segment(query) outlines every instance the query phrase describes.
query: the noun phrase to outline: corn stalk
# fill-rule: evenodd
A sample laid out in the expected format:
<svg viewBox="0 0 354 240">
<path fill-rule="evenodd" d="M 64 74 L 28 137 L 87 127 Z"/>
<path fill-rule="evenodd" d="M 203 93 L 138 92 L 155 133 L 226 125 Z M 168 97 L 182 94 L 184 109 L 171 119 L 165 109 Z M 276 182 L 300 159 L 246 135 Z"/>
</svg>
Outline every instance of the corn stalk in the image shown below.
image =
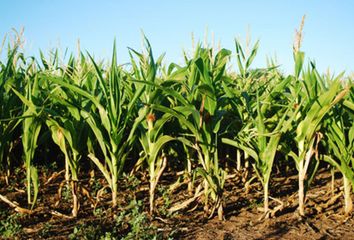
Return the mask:
<svg viewBox="0 0 354 240">
<path fill-rule="evenodd" d="M 9 50 L 6 63 L 0 62 L 0 109 L 0 170 L 4 171 L 7 184 L 8 184 L 8 179 L 10 175 L 11 165 L 11 155 L 14 148 L 19 142 L 20 137 L 17 130 L 21 123 L 21 102 L 15 94 L 11 91 L 11 87 L 15 88 L 19 88 L 22 82 L 22 69 L 17 67 L 16 60 L 16 56 L 18 53 L 18 47 L 14 47 L 13 49 Z"/>
<path fill-rule="evenodd" d="M 140 145 L 142 146 L 141 156 L 137 164 L 140 164 L 146 160 L 148 166 L 150 187 L 149 194 L 150 215 L 152 215 L 154 211 L 154 202 L 155 190 L 159 180 L 167 164 L 167 155 L 160 155 L 164 146 L 169 142 L 173 141 L 175 138 L 164 134 L 164 128 L 165 124 L 170 118 L 169 116 L 165 115 L 159 118 L 150 107 L 151 104 L 162 104 L 165 99 L 162 90 L 164 83 L 158 79 L 157 73 L 162 63 L 163 55 L 155 62 L 152 52 L 151 46 L 147 38 L 144 36 L 147 55 L 138 52 L 130 48 L 131 61 L 133 69 L 130 79 L 133 82 L 136 89 L 146 88 L 140 96 L 140 100 L 144 107 L 140 108 L 138 117 L 135 120 L 133 127 L 139 136 Z M 133 53 L 139 58 L 140 68 L 133 57 Z"/>
<path fill-rule="evenodd" d="M 225 70 L 226 61 L 231 52 L 223 49 L 216 54 L 215 59 L 211 58 L 211 50 L 207 49 L 203 49 L 199 46 L 196 51 L 194 59 L 189 62 L 189 69 L 187 69 L 187 81 L 181 85 L 186 93 L 180 93 L 171 89 L 164 90 L 165 94 L 175 99 L 174 107 L 167 107 L 160 105 L 151 105 L 152 108 L 174 117 L 178 119 L 183 129 L 187 130 L 186 135 L 178 139 L 196 151 L 200 168 L 195 170 L 203 179 L 205 197 L 204 202 L 205 211 L 212 216 L 217 209 L 219 219 L 223 219 L 223 202 L 222 198 L 225 179 L 225 172 L 219 165 L 218 153 L 219 131 L 224 112 L 223 107 L 226 102 L 220 90 L 222 79 L 222 75 Z M 209 212 L 209 206 L 208 201 L 210 197 L 213 202 L 212 208 Z"/>
<path fill-rule="evenodd" d="M 25 162 L 26 174 L 26 178 L 27 196 L 28 204 L 31 204 L 33 209 L 35 202 L 36 204 L 39 189 L 39 185 L 37 169 L 33 166 L 32 161 L 34 157 L 35 151 L 37 147 L 37 143 L 40 131 L 42 127 L 42 109 L 37 107 L 32 101 L 32 97 L 36 97 L 38 94 L 38 80 L 36 77 L 32 86 L 30 81 L 27 82 L 26 91 L 26 97 L 16 90 L 12 88 L 13 92 L 19 97 L 24 104 L 24 108 L 22 125 L 23 129 L 22 140 Z M 32 196 L 32 186 L 33 188 L 33 199 Z"/>
<path fill-rule="evenodd" d="M 242 129 L 240 133 L 236 136 L 236 140 L 225 138 L 222 139 L 223 142 L 242 150 L 249 155 L 255 160 L 254 168 L 263 186 L 264 196 L 264 213 L 266 217 L 269 217 L 269 182 L 275 158 L 282 135 L 291 129 L 293 120 L 296 115 L 296 110 L 294 113 L 293 104 L 285 98 L 284 106 L 276 103 L 275 96 L 280 99 L 282 94 L 285 90 L 291 79 L 290 77 L 286 79 L 278 79 L 279 83 L 274 86 L 268 86 L 271 88 L 263 93 L 260 97 L 257 90 L 257 100 L 252 114 L 254 117 L 252 121 Z M 267 113 L 267 119 L 265 116 Z"/>
<path fill-rule="evenodd" d="M 81 96 L 91 103 L 92 107 L 80 109 L 80 113 L 83 118 L 90 127 L 93 133 L 101 151 L 104 157 L 104 165 L 92 152 L 88 156 L 103 174 L 112 192 L 112 206 L 117 207 L 118 179 L 123 170 L 126 158 L 135 138 L 131 124 L 136 106 L 136 102 L 144 90 L 144 86 L 134 93 L 129 85 L 124 81 L 123 74 L 116 62 L 116 49 L 114 44 L 112 61 L 110 69 L 104 74 L 100 66 L 97 65 L 93 58 L 89 55 L 96 72 L 96 76 L 99 84 L 97 85 L 98 89 L 94 89 L 94 93 L 99 95 L 92 95 L 91 91 L 82 88 L 76 85 L 68 83 L 58 78 L 51 80 L 60 86 L 68 89 Z"/>
<path fill-rule="evenodd" d="M 344 213 L 349 215 L 352 211 L 353 205 L 351 197 L 352 188 L 354 185 L 354 123 L 351 115 L 346 112 L 343 104 L 338 104 L 331 112 L 331 117 L 326 120 L 325 127 L 327 136 L 326 141 L 328 144 L 330 150 L 327 155 L 324 156 L 324 160 L 329 163 L 341 172 L 343 177 L 344 199 Z M 350 109 L 349 111 L 354 111 L 354 109 Z"/>
<path fill-rule="evenodd" d="M 295 161 L 298 170 L 299 190 L 299 215 L 304 216 L 305 214 L 304 207 L 306 192 L 309 185 L 313 177 L 318 165 L 318 161 L 312 163 L 312 156 L 318 152 L 318 146 L 321 136 L 318 132 L 322 126 L 324 118 L 335 104 L 339 102 L 347 93 L 348 89 L 341 90 L 341 85 L 339 81 L 340 77 L 339 75 L 326 89 L 325 85 L 325 81 L 318 75 L 315 69 L 304 74 L 303 88 L 299 91 L 303 91 L 303 99 L 301 103 L 297 105 L 300 109 L 296 122 L 296 135 L 295 139 L 298 150 L 297 154 L 291 151 L 288 155 L 292 156 Z M 302 70 L 298 70 L 295 72 L 299 72 Z M 302 52 L 298 52 L 299 55 Z"/>
</svg>

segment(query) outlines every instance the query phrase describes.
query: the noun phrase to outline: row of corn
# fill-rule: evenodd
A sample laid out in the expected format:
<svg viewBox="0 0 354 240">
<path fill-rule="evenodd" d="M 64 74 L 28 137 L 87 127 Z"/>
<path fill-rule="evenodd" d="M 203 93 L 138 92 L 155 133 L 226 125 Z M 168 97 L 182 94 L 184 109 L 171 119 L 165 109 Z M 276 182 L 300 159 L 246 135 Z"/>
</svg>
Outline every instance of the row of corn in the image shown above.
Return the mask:
<svg viewBox="0 0 354 240">
<path fill-rule="evenodd" d="M 111 194 L 112 206 L 117 207 L 122 173 L 143 171 L 148 173 L 150 214 L 155 212 L 155 191 L 162 175 L 175 164 L 176 159 L 183 163 L 183 177 L 195 199 L 200 198 L 207 215 L 223 218 L 225 180 L 229 172 L 236 169 L 226 168 L 220 159 L 226 157 L 231 148 L 236 154 L 230 157 L 238 171 L 245 163 L 252 167 L 252 174 L 261 182 L 264 193 L 264 212 L 267 217 L 272 211 L 269 202 L 270 182 L 275 164 L 284 164 L 296 169 L 298 177 L 298 192 L 299 214 L 304 217 L 306 193 L 320 166 L 327 163 L 342 174 L 346 215 L 352 211 L 351 191 L 354 184 L 354 90 L 352 80 L 342 74 L 335 76 L 327 74 L 322 75 L 317 71 L 314 63 L 304 64 L 305 54 L 299 49 L 294 47 L 294 73 L 289 75 L 282 74 L 273 63 L 263 69 L 252 69 L 251 65 L 257 53 L 258 42 L 246 52 L 239 41 L 235 40 L 235 52 L 225 49 L 218 50 L 198 44 L 191 55 L 184 53 L 184 63 L 180 65 L 173 63 L 167 65 L 163 63 L 163 55 L 155 59 L 149 41 L 145 39 L 145 46 L 141 52 L 129 48 L 130 62 L 121 66 L 117 61 L 115 43 L 112 58 L 109 62 L 97 61 L 88 53 L 67 56 L 64 64 L 56 49 L 46 58 L 41 51 L 39 57 L 27 57 L 21 52 L 20 40 L 8 43 L 6 56 L 0 63 L 0 167 L 2 176 L 10 177 L 16 161 L 16 150 L 20 149 L 26 174 L 27 199 L 31 207 L 35 206 L 40 187 L 37 167 L 34 163 L 37 150 L 49 147 L 46 143 L 51 142 L 59 148 L 65 172 L 65 180 L 72 192 L 72 215 L 77 217 L 80 201 L 78 192 L 83 166 L 89 165 L 103 176 Z M 228 70 L 231 61 L 236 61 L 237 71 Z M 20 143 L 23 148 L 15 148 Z"/>
</svg>

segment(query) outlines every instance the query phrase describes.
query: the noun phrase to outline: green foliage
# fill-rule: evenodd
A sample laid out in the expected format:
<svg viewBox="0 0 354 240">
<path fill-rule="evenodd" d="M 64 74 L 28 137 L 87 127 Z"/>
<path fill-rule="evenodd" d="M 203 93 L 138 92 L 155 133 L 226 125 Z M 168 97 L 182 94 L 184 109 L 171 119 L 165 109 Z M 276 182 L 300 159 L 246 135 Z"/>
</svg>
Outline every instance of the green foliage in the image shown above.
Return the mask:
<svg viewBox="0 0 354 240">
<path fill-rule="evenodd" d="M 122 211 L 115 219 L 117 227 L 122 226 L 128 223 L 128 229 L 129 229 L 128 233 L 124 235 L 121 239 L 129 240 L 130 239 L 157 239 L 157 235 L 156 228 L 150 224 L 148 219 L 146 213 L 142 212 L 142 202 L 133 200 L 126 208 L 127 210 Z"/>
<path fill-rule="evenodd" d="M 354 188 L 354 185 L 354 143 L 354 125 L 353 116 L 344 105 L 338 105 L 332 108 L 330 113 L 331 115 L 324 123 L 326 131 L 326 142 L 328 145 L 328 153 L 324 156 L 324 160 L 328 162 L 333 166 L 337 168 L 351 183 Z M 351 94 L 353 94 L 353 87 L 350 88 Z"/>
<path fill-rule="evenodd" d="M 38 234 L 41 238 L 47 238 L 51 236 L 51 230 L 53 226 L 50 224 L 52 223 L 46 222 Z"/>
<path fill-rule="evenodd" d="M 5 213 L 7 212 L 2 212 L 0 216 L 1 217 L 0 224 L 0 236 L 6 238 L 17 236 L 21 233 L 22 229 L 22 227 L 18 221 L 19 215 L 20 214 L 11 214 L 9 215 Z"/>
<path fill-rule="evenodd" d="M 139 201 L 131 201 L 129 205 L 126 208 L 126 210 L 121 211 L 116 217 L 112 226 L 107 226 L 99 224 L 89 223 L 80 224 L 74 227 L 73 232 L 69 235 L 69 239 L 87 239 L 85 240 L 97 239 L 158 239 L 156 229 L 149 221 L 147 217 L 146 213 L 142 212 L 142 203 Z"/>
<path fill-rule="evenodd" d="M 71 240 L 77 240 L 81 239 L 90 240 L 101 239 L 101 237 L 104 233 L 103 234 L 101 227 L 94 224 L 80 224 L 76 226 L 75 225 L 73 232 L 67 237 Z"/>
<path fill-rule="evenodd" d="M 18 42 L 10 46 L 5 61 L 0 62 L 0 171 L 8 177 L 16 162 L 15 153 L 22 157 L 26 173 L 27 202 L 34 208 L 40 189 L 37 167 L 38 152 L 60 151 L 65 170 L 66 197 L 73 199 L 73 216 L 76 216 L 79 205 L 80 176 L 86 176 L 86 171 L 99 170 L 94 176 L 103 176 L 107 183 L 93 182 L 90 190 L 97 196 L 101 188 L 112 194 L 112 205 L 117 208 L 119 192 L 127 182 L 127 188 L 133 191 L 141 186 L 141 182 L 131 174 L 137 172 L 142 175 L 147 171 L 149 180 L 150 214 L 154 213 L 154 197 L 156 188 L 165 201 L 163 212 L 167 211 L 172 198 L 167 191 L 160 191 L 158 184 L 166 176 L 166 172 L 176 169 L 183 170 L 189 192 L 204 200 L 204 209 L 212 218 L 217 210 L 219 218 L 223 219 L 224 187 L 228 170 L 234 171 L 223 160 L 230 145 L 236 148 L 239 158 L 246 163 L 251 163 L 264 189 L 264 205 L 267 209 L 269 187 L 274 166 L 279 163 L 294 166 L 286 160 L 292 158 L 298 171 L 299 183 L 299 203 L 303 206 L 306 193 L 321 162 L 330 163 L 342 172 L 345 179 L 354 185 L 353 154 L 353 129 L 354 103 L 353 82 L 342 74 L 332 76 L 319 74 L 313 61 L 306 66 L 304 53 L 297 48 L 294 52 L 294 73 L 289 75 L 282 74 L 274 64 L 262 69 L 253 69 L 252 65 L 258 50 L 258 41 L 248 51 L 235 39 L 237 74 L 228 69 L 233 52 L 224 48 L 218 50 L 198 44 L 191 56 L 184 54 L 185 63 L 164 65 L 164 54 L 155 59 L 150 42 L 144 36 L 144 47 L 142 52 L 129 48 L 130 62 L 126 65 L 118 65 L 115 42 L 111 62 L 99 61 L 88 53 L 78 52 L 78 56 L 71 55 L 61 60 L 57 49 L 47 57 L 41 52 L 39 58 L 26 58 L 20 50 Z M 117 226 L 127 224 L 130 232 L 143 238 L 143 232 L 154 232 L 137 202 L 118 217 Z M 98 238 L 105 235 L 105 231 L 93 225 L 78 226 L 72 235 L 82 237 L 85 231 Z M 99 218 L 103 213 L 97 208 L 95 213 Z M 114 233 L 107 233 L 106 238 L 114 237 Z M 56 158 L 47 160 L 56 163 Z"/>
<path fill-rule="evenodd" d="M 159 207 L 159 213 L 162 215 L 169 216 L 170 214 L 167 210 L 171 207 L 172 201 L 172 199 L 170 197 L 169 189 L 165 187 L 159 187 L 157 190 L 162 199 L 163 203 L 163 205 Z"/>
</svg>

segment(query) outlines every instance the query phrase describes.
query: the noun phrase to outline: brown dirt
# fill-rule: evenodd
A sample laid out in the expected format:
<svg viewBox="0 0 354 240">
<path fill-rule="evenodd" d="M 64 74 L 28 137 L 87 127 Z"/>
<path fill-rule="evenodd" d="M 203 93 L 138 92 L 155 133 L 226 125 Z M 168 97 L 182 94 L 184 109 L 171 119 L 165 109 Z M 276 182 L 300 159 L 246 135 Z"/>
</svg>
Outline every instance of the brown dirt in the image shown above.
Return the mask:
<svg viewBox="0 0 354 240">
<path fill-rule="evenodd" d="M 186 200 L 190 198 L 185 185 L 179 186 L 170 197 L 163 196 L 163 189 L 167 189 L 176 177 L 167 175 L 162 179 L 156 200 L 157 206 L 157 214 L 153 217 L 148 217 L 150 223 L 155 226 L 155 230 L 163 240 L 169 236 L 174 239 L 299 239 L 354 239 L 354 218 L 342 215 L 343 200 L 340 175 L 336 175 L 333 191 L 331 187 L 331 176 L 328 171 L 323 169 L 317 175 L 308 192 L 306 204 L 306 218 L 300 218 L 297 214 L 297 180 L 296 175 L 287 178 L 278 176 L 272 180 L 270 194 L 274 199 L 270 202 L 272 208 L 279 207 L 279 209 L 272 218 L 262 219 L 263 213 L 261 212 L 263 192 L 260 184 L 256 179 L 250 183 L 246 190 L 244 181 L 245 173 L 237 173 L 227 180 L 224 196 L 225 202 L 225 221 L 219 221 L 216 217 L 209 219 L 204 214 L 202 204 L 197 202 L 192 203 L 189 207 L 170 216 L 166 217 L 166 200 L 170 200 L 170 205 Z M 148 213 L 148 187 L 146 176 L 138 176 L 140 184 L 136 186 L 133 180 L 125 179 L 121 187 L 119 197 L 121 207 L 114 211 L 110 208 L 110 196 L 108 190 L 96 207 L 102 212 L 94 214 L 92 205 L 87 196 L 81 195 L 81 205 L 78 218 L 74 219 L 64 217 L 71 214 L 70 196 L 65 196 L 65 188 L 61 200 L 57 206 L 58 196 L 58 188 L 63 179 L 62 174 L 46 185 L 44 184 L 52 174 L 47 173 L 41 180 L 41 190 L 37 206 L 32 215 L 21 215 L 18 220 L 22 226 L 22 233 L 14 238 L 21 239 L 66 239 L 73 232 L 75 227 L 87 224 L 100 228 L 101 234 L 118 227 L 113 224 L 115 218 L 134 199 L 143 201 L 141 208 Z M 0 182 L 0 193 L 12 201 L 16 201 L 21 207 L 28 207 L 26 203 L 26 195 L 23 184 L 16 182 L 16 179 L 25 179 L 21 171 L 11 182 L 10 186 L 6 186 L 2 178 Z M 82 175 L 81 185 L 88 189 L 93 189 L 90 194 L 94 201 L 98 188 L 104 186 L 104 180 L 96 175 L 96 180 L 90 184 L 89 178 Z M 129 223 L 123 223 L 115 233 L 122 237 L 130 231 Z M 0 212 L 15 213 L 5 202 L 0 202 Z M 64 214 L 58 217 L 58 213 Z M 284 204 L 281 209 L 280 203 Z"/>
</svg>

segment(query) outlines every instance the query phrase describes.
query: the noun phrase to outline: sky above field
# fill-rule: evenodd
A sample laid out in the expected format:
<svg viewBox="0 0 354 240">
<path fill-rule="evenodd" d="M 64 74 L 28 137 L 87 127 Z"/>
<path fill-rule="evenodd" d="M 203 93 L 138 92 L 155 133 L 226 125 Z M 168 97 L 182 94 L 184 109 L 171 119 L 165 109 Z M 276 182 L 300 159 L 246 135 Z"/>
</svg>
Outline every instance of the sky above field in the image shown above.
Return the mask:
<svg viewBox="0 0 354 240">
<path fill-rule="evenodd" d="M 292 47 L 295 29 L 299 26 L 302 15 L 307 14 L 304 29 L 304 40 L 302 48 L 306 53 L 306 59 L 315 60 L 320 71 L 326 71 L 328 67 L 337 74 L 344 70 L 348 73 L 354 72 L 354 1 L 346 0 L 341 1 L 317 0 L 278 1 L 274 0 L 264 1 L 259 0 L 247 1 L 227 1 L 195 0 L 165 1 L 159 0 L 139 1 L 135 0 L 127 1 L 104 0 L 100 1 L 82 0 L 28 0 L 0 1 L 0 36 L 10 33 L 12 28 L 19 29 L 24 26 L 25 46 L 25 52 L 29 55 L 38 54 L 39 49 L 47 51 L 58 46 L 63 52 L 67 48 L 72 51 L 76 51 L 77 40 L 80 39 L 81 49 L 91 52 L 98 58 L 106 58 L 111 56 L 114 38 L 116 37 L 119 62 L 123 63 L 128 61 L 128 55 L 127 46 L 141 51 L 142 41 L 141 29 L 151 42 L 155 55 L 166 53 L 165 61 L 182 63 L 182 48 L 189 52 L 192 48 L 191 36 L 192 32 L 196 41 L 204 42 L 206 32 L 211 45 L 213 36 L 215 45 L 220 41 L 222 47 L 227 48 L 235 52 L 234 39 L 238 37 L 242 41 L 246 40 L 247 33 L 250 33 L 252 41 L 260 40 L 259 53 L 254 63 L 254 67 L 266 67 L 266 57 L 276 58 L 277 62 L 285 72 L 291 73 L 293 68 Z"/>
</svg>

